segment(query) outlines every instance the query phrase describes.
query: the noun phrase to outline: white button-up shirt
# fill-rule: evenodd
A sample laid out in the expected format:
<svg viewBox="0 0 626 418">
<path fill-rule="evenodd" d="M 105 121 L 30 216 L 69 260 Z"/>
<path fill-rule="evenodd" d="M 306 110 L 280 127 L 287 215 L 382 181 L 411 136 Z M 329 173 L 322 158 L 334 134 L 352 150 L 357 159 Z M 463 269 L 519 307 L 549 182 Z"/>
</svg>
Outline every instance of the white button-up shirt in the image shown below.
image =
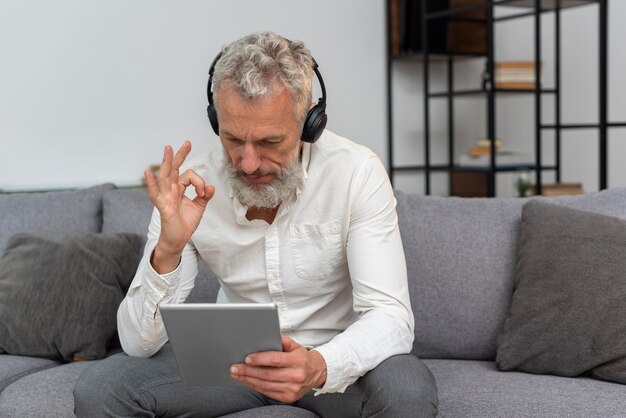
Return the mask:
<svg viewBox="0 0 626 418">
<path fill-rule="evenodd" d="M 282 334 L 305 346 L 313 347 L 324 357 L 327 367 L 327 381 L 317 393 L 340 392 L 391 355 L 411 352 L 414 335 L 414 321 L 409 298 L 405 260 L 395 210 L 396 203 L 387 174 L 378 157 L 368 149 L 326 130 L 314 145 L 304 144 L 302 158 L 305 180 L 303 188 L 296 191 L 290 200 L 282 203 L 272 225 L 260 220 L 246 220 L 247 209 L 232 194 L 227 181 L 223 151 L 219 149 L 194 159 L 187 165 L 217 189 L 208 205 L 200 224 L 185 249 L 178 269 L 165 275 L 158 275 L 150 266 L 149 259 L 160 234 L 160 217 L 155 209 L 150 225 L 145 253 L 127 295 L 118 310 L 118 329 L 123 349 L 130 355 L 148 357 L 157 352 L 168 340 L 157 305 L 183 302 L 193 287 L 197 269 L 197 256 L 202 257 L 219 278 L 221 287 L 217 302 L 247 303 L 276 303 L 278 310 Z"/>
</svg>

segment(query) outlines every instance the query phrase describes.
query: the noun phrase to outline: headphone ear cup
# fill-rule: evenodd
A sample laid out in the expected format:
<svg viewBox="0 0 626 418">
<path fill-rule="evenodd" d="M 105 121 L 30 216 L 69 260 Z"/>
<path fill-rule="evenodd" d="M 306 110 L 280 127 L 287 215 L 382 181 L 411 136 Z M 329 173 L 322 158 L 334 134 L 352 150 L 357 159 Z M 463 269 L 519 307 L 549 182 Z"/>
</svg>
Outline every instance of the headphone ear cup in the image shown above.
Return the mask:
<svg viewBox="0 0 626 418">
<path fill-rule="evenodd" d="M 207 107 L 207 115 L 209 119 L 210 123 L 215 134 L 219 136 L 219 125 L 216 111 L 214 106 L 211 102 Z"/>
<path fill-rule="evenodd" d="M 309 110 L 304 125 L 301 137 L 302 141 L 310 143 L 314 143 L 318 140 L 326 126 L 327 122 L 327 116 L 325 112 L 325 103 L 319 103 Z"/>
</svg>

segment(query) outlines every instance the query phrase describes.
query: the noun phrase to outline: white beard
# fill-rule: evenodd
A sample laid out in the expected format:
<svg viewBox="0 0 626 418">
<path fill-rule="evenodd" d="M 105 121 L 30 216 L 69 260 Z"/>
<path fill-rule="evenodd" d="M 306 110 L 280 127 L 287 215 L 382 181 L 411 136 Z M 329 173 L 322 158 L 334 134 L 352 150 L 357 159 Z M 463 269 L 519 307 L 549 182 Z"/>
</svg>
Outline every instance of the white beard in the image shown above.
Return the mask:
<svg viewBox="0 0 626 418">
<path fill-rule="evenodd" d="M 234 168 L 227 153 L 224 151 L 225 166 L 228 178 L 228 182 L 240 203 L 248 207 L 271 209 L 278 207 L 281 203 L 289 198 L 298 188 L 302 188 L 304 184 L 304 177 L 301 160 L 298 154 L 294 160 L 277 172 L 257 170 L 256 174 L 262 175 L 267 174 L 276 174 L 275 178 L 271 183 L 267 184 L 252 185 L 244 181 L 241 177 L 244 173 L 240 170 Z"/>
</svg>

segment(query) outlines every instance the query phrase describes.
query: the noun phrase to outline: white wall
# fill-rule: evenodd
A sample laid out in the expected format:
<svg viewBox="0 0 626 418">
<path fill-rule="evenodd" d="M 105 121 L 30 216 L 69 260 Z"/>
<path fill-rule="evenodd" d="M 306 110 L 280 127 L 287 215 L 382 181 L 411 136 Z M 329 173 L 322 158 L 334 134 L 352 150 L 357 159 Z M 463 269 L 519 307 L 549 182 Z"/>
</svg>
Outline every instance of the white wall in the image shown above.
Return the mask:
<svg viewBox="0 0 626 418">
<path fill-rule="evenodd" d="M 110 181 L 126 186 L 140 183 L 143 170 L 160 161 L 163 144 L 179 145 L 185 139 L 192 139 L 195 154 L 219 145 L 205 116 L 207 69 L 220 46 L 250 32 L 269 29 L 307 42 L 320 65 L 329 93 L 329 128 L 371 148 L 387 162 L 385 14 L 384 0 L 319 0 L 313 8 L 309 2 L 281 0 L 180 0 L 176 1 L 158 0 L 0 0 L 0 189 L 29 189 L 85 186 Z M 563 122 L 593 122 L 597 111 L 596 75 L 597 39 L 597 7 L 592 5 L 564 11 L 563 16 L 564 91 Z M 420 163 L 422 126 L 421 65 L 417 62 L 394 65 L 394 127 L 396 134 L 395 163 Z M 609 0 L 610 118 L 614 121 L 626 121 L 626 28 L 626 1 Z M 581 181 L 588 192 L 598 189 L 597 134 L 593 131 L 566 132 L 563 144 L 563 181 Z M 533 122 L 532 99 L 504 98 L 498 102 L 498 134 L 509 148 L 533 153 Z M 497 59 L 532 59 L 532 19 L 499 24 Z M 475 138 L 485 136 L 484 99 L 457 99 L 457 155 L 468 150 Z M 611 129 L 610 134 L 609 187 L 626 186 L 626 129 Z M 457 83 L 476 86 L 483 63 L 467 62 L 458 67 Z M 431 126 L 434 138 L 446 138 L 444 101 L 433 103 Z M 396 176 L 396 188 L 423 193 L 423 181 L 419 173 Z M 498 196 L 513 195 L 513 174 L 499 174 Z M 552 83 L 552 43 L 548 36 L 545 44 L 546 84 Z M 434 194 L 447 194 L 447 175 L 439 174 L 433 178 Z M 433 162 L 445 162 L 446 149 L 444 140 L 433 143 Z M 445 66 L 433 66 L 432 76 L 441 86 Z M 552 33 L 551 13 L 543 21 L 544 34 Z M 546 133 L 546 159 L 551 157 L 550 136 Z M 553 117 L 549 107 L 544 117 Z"/>
<path fill-rule="evenodd" d="M 291 38 L 305 40 L 318 62 L 328 91 L 329 128 L 371 148 L 386 161 L 385 17 L 383 0 L 321 0 L 314 2 L 279 0 L 238 0 L 220 1 L 198 0 L 54 0 L 0 0 L 0 189 L 29 189 L 86 186 L 108 181 L 123 185 L 139 185 L 143 170 L 160 161 L 164 144 L 180 145 L 185 138 L 193 141 L 195 154 L 219 145 L 206 119 L 206 87 L 208 67 L 221 46 L 253 31 L 272 30 Z"/>
<path fill-rule="evenodd" d="M 562 16 L 562 123 L 596 123 L 598 119 L 598 6 L 590 5 L 564 10 Z M 394 152 L 395 164 L 421 164 L 423 160 L 421 136 L 423 127 L 422 102 L 422 73 L 421 62 L 400 62 L 394 65 L 394 125 L 397 146 Z M 619 0 L 609 0 L 609 119 L 614 122 L 626 122 L 626 40 L 626 27 L 623 23 L 626 16 L 626 2 Z M 582 182 L 585 191 L 598 191 L 598 130 L 562 131 L 562 182 Z M 534 155 L 534 97 L 528 97 L 497 95 L 497 137 L 502 138 L 507 149 Z M 532 17 L 518 20 L 496 23 L 496 60 L 533 60 L 534 31 Z M 467 152 L 476 138 L 486 136 L 485 114 L 486 98 L 456 98 L 455 134 L 457 139 L 456 158 Z M 611 128 L 609 132 L 609 187 L 626 187 L 626 128 Z M 447 113 L 444 100 L 431 100 L 431 126 L 433 161 L 446 163 Z M 542 19 L 545 87 L 554 86 L 554 13 L 548 13 Z M 459 62 L 456 74 L 456 84 L 477 89 L 484 63 L 475 60 Z M 422 193 L 424 189 L 423 175 L 413 173 L 396 176 L 396 187 L 406 191 Z M 497 196 L 513 196 L 516 174 L 502 173 L 497 175 Z M 431 66 L 432 89 L 438 91 L 444 89 L 445 65 L 436 63 Z M 553 133 L 544 130 L 544 161 L 549 165 L 554 159 Z M 433 180 L 433 193 L 442 195 L 447 194 L 447 175 L 435 174 Z M 545 123 L 554 121 L 553 99 L 548 95 L 543 101 Z M 544 172 L 544 182 L 555 181 L 551 172 Z M 512 8 L 500 8 L 501 12 L 510 13 Z"/>
</svg>

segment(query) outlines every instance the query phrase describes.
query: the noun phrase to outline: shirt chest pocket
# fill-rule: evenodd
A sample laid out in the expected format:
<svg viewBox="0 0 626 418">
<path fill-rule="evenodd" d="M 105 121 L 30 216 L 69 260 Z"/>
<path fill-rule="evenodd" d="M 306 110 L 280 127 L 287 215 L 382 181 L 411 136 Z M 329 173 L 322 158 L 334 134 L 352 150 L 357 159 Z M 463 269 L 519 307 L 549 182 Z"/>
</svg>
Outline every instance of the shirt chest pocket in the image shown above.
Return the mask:
<svg viewBox="0 0 626 418">
<path fill-rule="evenodd" d="M 309 280 L 313 280 L 326 279 L 340 266 L 345 263 L 345 254 L 342 236 L 342 226 L 340 222 L 332 222 L 318 225 L 296 224 L 290 226 L 291 249 L 294 268 L 297 276 L 302 279 Z"/>
</svg>

